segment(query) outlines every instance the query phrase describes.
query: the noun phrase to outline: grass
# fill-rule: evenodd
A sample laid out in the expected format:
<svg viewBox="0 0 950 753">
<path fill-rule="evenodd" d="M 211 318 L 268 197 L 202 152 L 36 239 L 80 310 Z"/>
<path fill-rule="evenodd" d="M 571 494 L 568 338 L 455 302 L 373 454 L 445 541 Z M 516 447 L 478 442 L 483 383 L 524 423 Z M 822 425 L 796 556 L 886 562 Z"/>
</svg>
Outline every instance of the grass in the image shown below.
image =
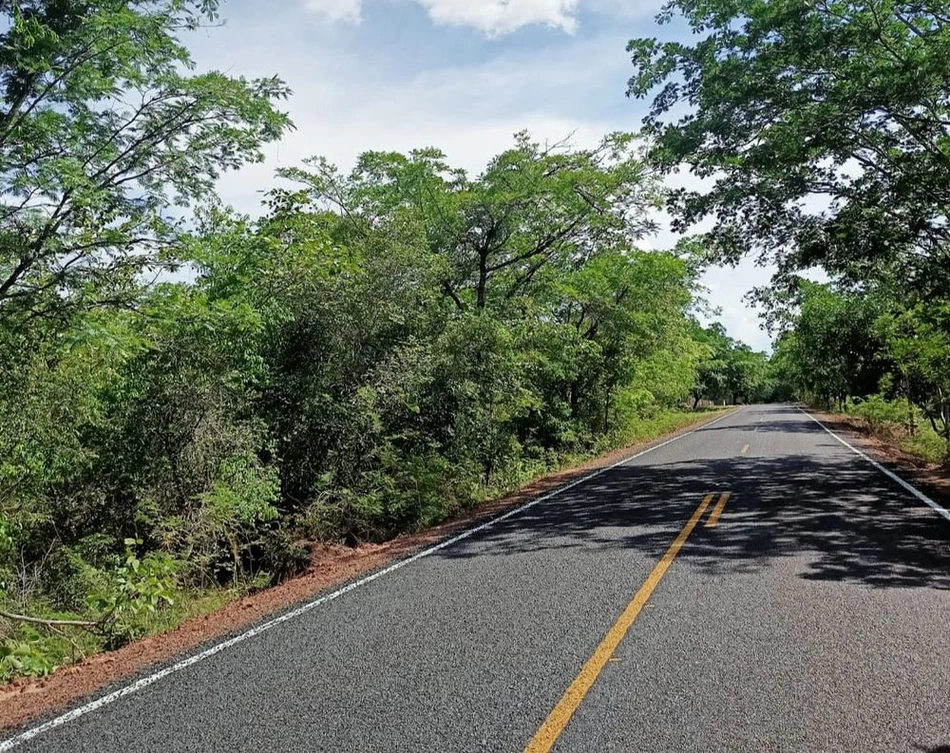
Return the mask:
<svg viewBox="0 0 950 753">
<path fill-rule="evenodd" d="M 66 666 L 109 649 L 106 640 L 101 636 L 84 630 L 63 628 L 48 630 L 28 625 L 7 623 L 0 633 L 0 682 L 9 681 L 19 676 L 45 676 L 62 666 Z M 145 637 L 168 631 L 189 620 L 212 613 L 247 593 L 248 587 L 233 586 L 228 588 L 184 589 L 176 591 L 174 603 L 142 617 L 137 626 L 138 635 Z M 82 615 L 71 613 L 54 613 L 35 604 L 29 604 L 21 611 L 33 614 L 42 614 L 49 619 L 82 619 Z"/>
<path fill-rule="evenodd" d="M 719 407 L 686 412 L 682 411 L 670 411 L 661 413 L 654 417 L 643 420 L 621 435 L 621 440 L 619 444 L 615 443 L 615 448 L 653 440 L 672 432 L 699 423 L 719 414 L 730 411 L 734 408 L 730 406 L 725 408 Z"/>
<path fill-rule="evenodd" d="M 876 396 L 863 401 L 849 401 L 843 415 L 862 420 L 868 433 L 884 442 L 928 463 L 950 465 L 950 448 L 945 440 L 940 436 L 917 408 L 910 409 L 906 401 L 885 401 Z M 907 420 L 912 414 L 914 419 L 915 429 L 913 433 L 909 430 Z"/>
<path fill-rule="evenodd" d="M 947 443 L 928 425 L 918 431 L 914 437 L 907 434 L 899 440 L 898 446 L 905 452 L 935 464 L 949 464 Z"/>
</svg>

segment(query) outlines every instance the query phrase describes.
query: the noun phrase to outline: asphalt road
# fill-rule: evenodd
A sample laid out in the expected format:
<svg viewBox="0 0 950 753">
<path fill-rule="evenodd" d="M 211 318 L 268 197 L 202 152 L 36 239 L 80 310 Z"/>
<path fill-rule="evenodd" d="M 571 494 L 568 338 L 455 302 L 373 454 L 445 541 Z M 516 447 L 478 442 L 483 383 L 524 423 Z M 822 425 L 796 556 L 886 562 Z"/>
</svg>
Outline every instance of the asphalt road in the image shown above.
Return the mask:
<svg viewBox="0 0 950 753">
<path fill-rule="evenodd" d="M 701 751 L 915 751 L 950 753 L 950 525 L 792 407 L 748 407 L 718 423 L 647 454 L 144 688 L 27 741 L 16 749 L 38 753 L 226 751 L 230 753 L 372 751 L 522 751 L 534 737 L 535 750 L 672 752 Z M 612 651 L 597 648 L 632 608 L 637 617 Z M 601 666 L 581 698 L 564 695 L 598 655 Z M 557 707 L 567 714 L 552 738 L 535 738 Z M 715 528 L 705 525 L 725 491 L 730 493 Z M 707 498 L 703 517 L 684 529 Z M 645 583 L 655 588 L 643 604 Z M 655 577 L 665 554 L 667 570 Z"/>
</svg>

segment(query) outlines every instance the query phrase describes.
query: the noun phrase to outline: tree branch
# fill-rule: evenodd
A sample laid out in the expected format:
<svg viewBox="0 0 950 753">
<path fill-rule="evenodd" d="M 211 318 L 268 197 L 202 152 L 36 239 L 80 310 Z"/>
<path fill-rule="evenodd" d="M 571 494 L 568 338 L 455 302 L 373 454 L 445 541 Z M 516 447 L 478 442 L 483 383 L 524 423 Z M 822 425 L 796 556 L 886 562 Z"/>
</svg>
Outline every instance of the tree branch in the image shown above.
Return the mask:
<svg viewBox="0 0 950 753">
<path fill-rule="evenodd" d="M 0 610 L 0 617 L 13 621 L 23 622 L 31 624 L 37 624 L 52 628 L 65 626 L 66 627 L 80 627 L 88 629 L 101 627 L 100 623 L 91 621 L 79 620 L 66 620 L 39 618 L 16 614 Z"/>
</svg>

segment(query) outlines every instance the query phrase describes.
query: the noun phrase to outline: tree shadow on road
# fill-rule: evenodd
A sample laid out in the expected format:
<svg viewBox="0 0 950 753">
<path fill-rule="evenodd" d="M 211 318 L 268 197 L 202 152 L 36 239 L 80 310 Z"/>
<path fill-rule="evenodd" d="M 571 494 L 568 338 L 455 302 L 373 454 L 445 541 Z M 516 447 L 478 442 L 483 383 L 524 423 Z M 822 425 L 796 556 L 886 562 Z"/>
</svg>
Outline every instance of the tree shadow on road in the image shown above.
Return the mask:
<svg viewBox="0 0 950 753">
<path fill-rule="evenodd" d="M 781 558 L 800 557 L 800 577 L 821 581 L 848 581 L 878 588 L 915 587 L 950 589 L 950 524 L 907 494 L 892 481 L 859 458 L 839 452 L 773 457 L 735 457 L 617 467 L 582 485 L 539 504 L 439 553 L 440 557 L 507 556 L 567 547 L 606 548 L 633 547 L 659 558 L 707 492 L 731 491 L 732 495 L 718 528 L 697 528 L 678 559 L 711 574 L 754 572 Z M 814 447 L 836 442 L 814 423 L 789 419 L 796 430 L 815 434 Z"/>
</svg>

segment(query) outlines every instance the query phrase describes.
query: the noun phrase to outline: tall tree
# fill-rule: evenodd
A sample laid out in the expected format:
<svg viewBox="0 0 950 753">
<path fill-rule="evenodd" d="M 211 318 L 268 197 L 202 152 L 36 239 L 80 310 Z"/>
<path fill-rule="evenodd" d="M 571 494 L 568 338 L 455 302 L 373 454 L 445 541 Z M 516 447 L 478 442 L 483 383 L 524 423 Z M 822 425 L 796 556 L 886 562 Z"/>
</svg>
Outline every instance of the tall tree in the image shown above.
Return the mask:
<svg viewBox="0 0 950 753">
<path fill-rule="evenodd" d="M 472 180 L 462 170 L 450 168 L 440 150 L 418 149 L 408 155 L 371 152 L 362 155 L 354 172 L 344 177 L 322 159 L 309 160 L 308 169 L 287 169 L 281 175 L 303 184 L 311 200 L 335 207 L 358 227 L 378 226 L 381 222 L 410 227 L 422 234 L 423 242 L 448 263 L 441 288 L 460 310 L 502 307 L 534 285 L 540 270 L 551 263 L 566 269 L 583 263 L 600 249 L 625 247 L 654 227 L 647 209 L 659 202 L 659 189 L 649 167 L 641 160 L 631 134 L 612 134 L 594 149 L 572 149 L 568 144 L 540 145 L 525 133 L 517 134 L 515 146 L 496 157 L 481 175 Z"/>
<path fill-rule="evenodd" d="M 865 396 L 876 392 L 889 364 L 883 341 L 876 328 L 876 322 L 881 313 L 881 303 L 877 298 L 846 290 L 838 286 L 799 281 L 800 305 L 787 311 L 783 335 L 780 339 L 783 362 L 795 364 L 793 373 L 800 389 L 827 405 L 837 404 L 841 407 L 849 396 Z"/>
<path fill-rule="evenodd" d="M 778 262 L 784 271 L 818 264 L 861 280 L 879 264 L 896 271 L 925 295 L 950 291 L 950 230 L 947 223 L 950 186 L 950 4 L 946 0 L 712 0 L 670 0 L 659 20 L 684 19 L 692 34 L 687 41 L 633 40 L 629 46 L 636 71 L 629 84 L 630 96 L 655 96 L 645 128 L 655 141 L 653 156 L 666 171 L 685 166 L 712 184 L 708 189 L 677 191 L 670 201 L 681 229 L 710 216 L 715 222 L 711 235 L 722 258 L 733 260 L 752 250 Z"/>
<path fill-rule="evenodd" d="M 3 31 L 0 37 L 0 319 L 6 327 L 74 308 L 124 302 L 142 271 L 165 264 L 181 230 L 181 207 L 208 196 L 222 171 L 261 158 L 261 144 L 276 139 L 291 125 L 286 115 L 275 109 L 275 101 L 287 96 L 287 88 L 276 78 L 245 80 L 214 72 L 194 74 L 191 57 L 176 35 L 216 16 L 217 0 L 7 0 L 0 3 Z"/>
<path fill-rule="evenodd" d="M 898 304 L 876 321 L 876 330 L 883 339 L 894 368 L 896 387 L 912 403 L 920 407 L 935 432 L 945 440 L 947 456 L 950 456 L 950 302 L 934 303 L 903 308 Z"/>
</svg>

